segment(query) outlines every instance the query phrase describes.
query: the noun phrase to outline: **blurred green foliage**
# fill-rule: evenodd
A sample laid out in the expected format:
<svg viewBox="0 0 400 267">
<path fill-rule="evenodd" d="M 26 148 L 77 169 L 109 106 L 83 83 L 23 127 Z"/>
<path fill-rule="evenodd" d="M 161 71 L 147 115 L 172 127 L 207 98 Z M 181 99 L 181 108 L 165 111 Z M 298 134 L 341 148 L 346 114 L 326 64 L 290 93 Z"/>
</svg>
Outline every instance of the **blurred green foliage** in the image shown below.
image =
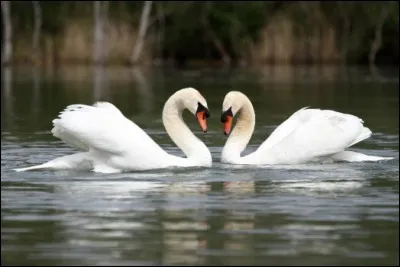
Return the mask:
<svg viewBox="0 0 400 267">
<path fill-rule="evenodd" d="M 318 21 L 326 21 L 334 27 L 337 46 L 344 55 L 346 61 L 350 63 L 367 63 L 371 43 L 375 37 L 376 28 L 379 23 L 382 12 L 388 12 L 382 27 L 382 44 L 377 56 L 377 63 L 398 63 L 399 7 L 398 1 L 309 1 L 161 1 L 154 1 L 151 13 L 150 34 L 158 35 L 158 44 L 154 46 L 155 54 L 159 57 L 173 57 L 178 56 L 191 59 L 219 58 L 221 56 L 207 32 L 205 24 L 213 31 L 233 61 L 243 55 L 248 45 L 260 42 L 261 34 L 277 14 L 283 15 L 294 21 L 295 30 L 304 33 L 312 31 Z M 93 23 L 93 1 L 39 1 L 42 9 L 43 19 L 42 31 L 43 35 L 55 36 L 62 35 L 65 28 L 71 20 L 78 19 Z M 109 1 L 109 19 L 117 22 L 122 21 L 138 28 L 144 1 Z M 31 1 L 11 1 L 11 11 L 14 39 L 23 34 L 29 34 L 32 30 L 34 20 Z"/>
</svg>

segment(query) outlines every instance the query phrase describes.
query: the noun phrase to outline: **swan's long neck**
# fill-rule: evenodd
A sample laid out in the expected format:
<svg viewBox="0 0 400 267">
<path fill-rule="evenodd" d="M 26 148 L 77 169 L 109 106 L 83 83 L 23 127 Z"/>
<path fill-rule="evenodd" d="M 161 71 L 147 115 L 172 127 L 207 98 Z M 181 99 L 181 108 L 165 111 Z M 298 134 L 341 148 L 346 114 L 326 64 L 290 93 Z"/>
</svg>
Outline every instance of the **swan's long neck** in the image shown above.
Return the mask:
<svg viewBox="0 0 400 267">
<path fill-rule="evenodd" d="M 221 160 L 225 162 L 236 163 L 240 163 L 241 154 L 246 147 L 250 140 L 255 126 L 255 114 L 253 106 L 249 99 L 243 97 L 242 101 L 242 105 L 238 112 L 239 116 L 235 126 L 232 131 L 224 147 L 222 152 L 222 156 Z"/>
<path fill-rule="evenodd" d="M 188 127 L 183 120 L 182 115 L 185 108 L 183 102 L 180 98 L 176 97 L 172 97 L 164 104 L 163 114 L 162 116 L 165 129 L 167 133 L 175 144 L 182 150 L 187 157 L 187 159 L 181 158 L 182 165 L 190 165 L 193 161 L 193 164 L 202 164 L 207 165 L 211 164 L 212 159 L 210 151 L 207 147 L 200 139 L 196 137 Z"/>
</svg>

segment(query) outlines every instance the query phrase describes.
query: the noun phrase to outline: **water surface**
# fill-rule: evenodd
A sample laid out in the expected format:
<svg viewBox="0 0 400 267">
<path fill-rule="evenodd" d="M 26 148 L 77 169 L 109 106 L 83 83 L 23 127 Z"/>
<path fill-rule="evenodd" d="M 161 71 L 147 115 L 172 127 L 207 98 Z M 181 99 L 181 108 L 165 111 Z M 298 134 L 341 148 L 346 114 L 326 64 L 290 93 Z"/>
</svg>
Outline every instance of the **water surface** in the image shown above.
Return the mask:
<svg viewBox="0 0 400 267">
<path fill-rule="evenodd" d="M 16 67 L 2 70 L 1 111 L 1 258 L 4 265 L 238 265 L 398 265 L 399 179 L 398 70 L 387 70 L 372 74 L 367 70 L 353 68 L 339 69 L 334 67 L 314 68 L 298 68 L 282 67 L 253 70 L 144 70 L 121 68 L 107 68 L 65 67 L 58 70 L 41 68 Z M 193 117 L 186 112 L 184 118 L 189 126 L 210 148 L 214 161 L 212 169 L 164 170 L 117 174 L 102 174 L 74 171 L 38 171 L 15 173 L 12 168 L 34 165 L 76 151 L 51 135 L 51 121 L 67 105 L 74 103 L 90 104 L 99 100 L 112 102 L 129 118 L 133 120 L 170 153 L 183 156 L 165 133 L 161 119 L 162 105 L 175 90 L 189 86 L 199 89 L 207 99 L 211 114 L 208 133 L 201 133 Z M 256 111 L 256 129 L 245 154 L 253 151 L 288 116 L 304 106 L 331 109 L 360 116 L 373 132 L 372 138 L 354 146 L 353 150 L 373 155 L 394 157 L 396 159 L 382 162 L 318 164 L 266 168 L 234 167 L 220 163 L 220 155 L 225 139 L 219 119 L 223 97 L 230 90 L 240 90 L 250 97 Z"/>
</svg>

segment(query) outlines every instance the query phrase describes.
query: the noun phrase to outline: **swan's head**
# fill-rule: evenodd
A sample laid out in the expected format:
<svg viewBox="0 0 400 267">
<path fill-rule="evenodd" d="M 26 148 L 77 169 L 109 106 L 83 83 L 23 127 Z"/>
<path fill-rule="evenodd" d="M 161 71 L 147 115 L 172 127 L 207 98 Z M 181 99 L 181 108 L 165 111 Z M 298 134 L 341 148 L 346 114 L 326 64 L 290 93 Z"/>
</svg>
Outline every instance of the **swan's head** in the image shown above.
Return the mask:
<svg viewBox="0 0 400 267">
<path fill-rule="evenodd" d="M 243 101 L 247 99 L 248 99 L 244 94 L 238 91 L 230 91 L 225 97 L 223 103 L 222 110 L 221 121 L 224 125 L 224 134 L 227 135 L 230 133 L 234 116 L 239 112 L 243 105 Z"/>
<path fill-rule="evenodd" d="M 205 99 L 198 90 L 197 90 L 193 88 L 190 87 L 179 90 L 178 92 L 182 101 L 184 107 L 188 109 L 196 118 L 203 132 L 207 132 L 207 123 L 206 119 L 210 117 L 210 113 L 207 105 L 207 101 Z"/>
</svg>

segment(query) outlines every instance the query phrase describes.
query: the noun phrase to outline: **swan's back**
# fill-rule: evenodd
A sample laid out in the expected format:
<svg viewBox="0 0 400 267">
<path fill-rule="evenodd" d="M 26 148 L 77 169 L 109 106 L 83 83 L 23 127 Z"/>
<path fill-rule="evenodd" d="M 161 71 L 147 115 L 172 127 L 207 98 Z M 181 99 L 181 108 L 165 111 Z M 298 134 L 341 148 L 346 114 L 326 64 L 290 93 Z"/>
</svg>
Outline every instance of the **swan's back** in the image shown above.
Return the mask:
<svg viewBox="0 0 400 267">
<path fill-rule="evenodd" d="M 289 162 L 293 162 L 302 161 L 307 158 L 328 156 L 339 152 L 371 136 L 371 131 L 367 128 L 363 126 L 363 120 L 353 115 L 338 112 L 330 110 L 311 109 L 303 108 L 296 112 L 278 127 L 273 132 L 265 142 L 256 150 L 258 157 L 266 153 L 275 157 L 280 160 L 284 159 Z"/>
</svg>

